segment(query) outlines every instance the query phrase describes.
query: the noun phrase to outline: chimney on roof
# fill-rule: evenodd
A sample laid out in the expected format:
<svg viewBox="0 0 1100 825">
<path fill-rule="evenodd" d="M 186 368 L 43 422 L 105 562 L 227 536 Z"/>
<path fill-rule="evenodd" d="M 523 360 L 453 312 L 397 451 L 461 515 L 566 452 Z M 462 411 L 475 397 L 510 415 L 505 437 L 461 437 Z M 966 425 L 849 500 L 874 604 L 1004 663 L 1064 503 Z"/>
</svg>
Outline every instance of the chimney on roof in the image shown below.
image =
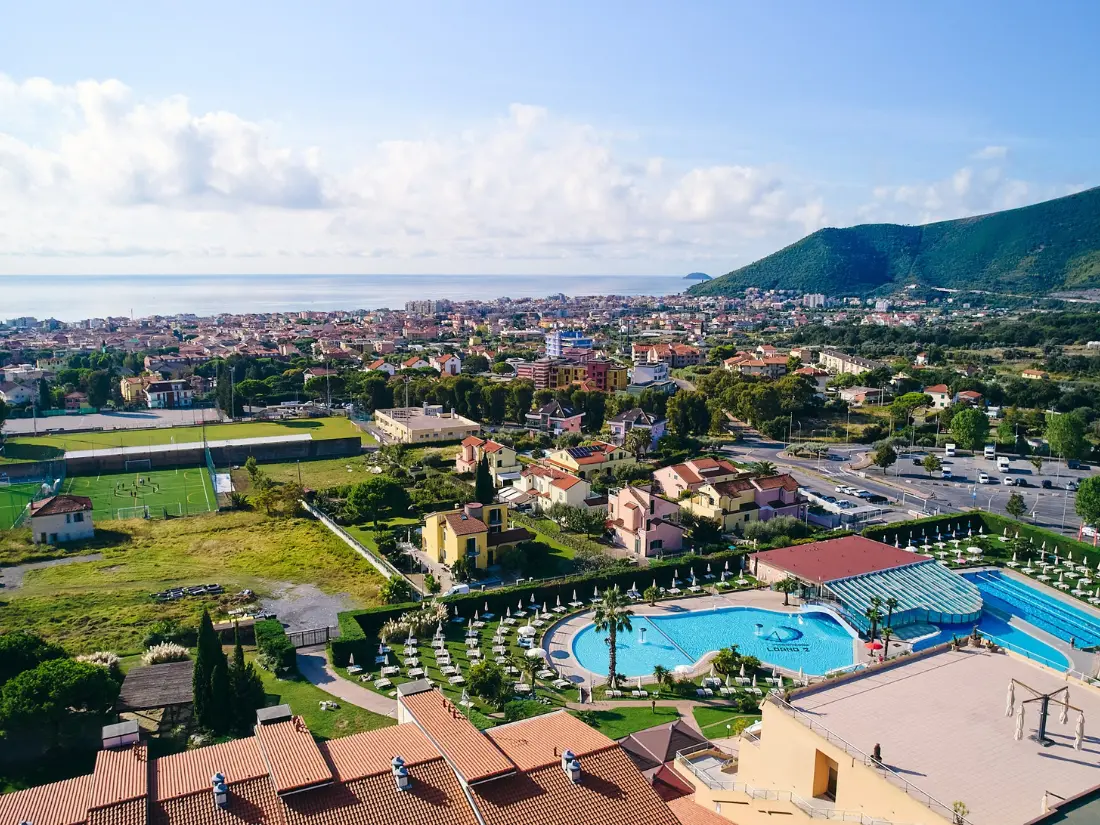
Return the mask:
<svg viewBox="0 0 1100 825">
<path fill-rule="evenodd" d="M 214 774 L 211 779 L 214 801 L 216 807 L 224 809 L 228 806 L 228 789 L 224 774 L 220 772 Z"/>
<path fill-rule="evenodd" d="M 395 755 L 391 761 L 391 769 L 395 782 L 396 787 L 398 791 L 406 791 L 410 786 L 411 782 L 408 771 L 405 765 L 403 758 Z"/>
<path fill-rule="evenodd" d="M 579 760 L 571 750 L 567 749 L 562 753 L 561 760 L 562 769 L 571 782 L 575 784 L 579 782 L 581 777 L 581 766 Z"/>
</svg>

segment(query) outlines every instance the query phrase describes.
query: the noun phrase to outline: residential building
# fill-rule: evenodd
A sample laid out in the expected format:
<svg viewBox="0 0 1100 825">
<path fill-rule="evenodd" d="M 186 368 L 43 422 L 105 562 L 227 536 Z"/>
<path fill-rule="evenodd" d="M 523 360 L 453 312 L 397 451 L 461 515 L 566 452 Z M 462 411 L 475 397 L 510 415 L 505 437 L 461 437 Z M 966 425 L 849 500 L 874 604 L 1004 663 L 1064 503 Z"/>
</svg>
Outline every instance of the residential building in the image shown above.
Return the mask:
<svg viewBox="0 0 1100 825">
<path fill-rule="evenodd" d="M 475 473 L 478 464 L 483 457 L 487 457 L 490 474 L 496 487 L 502 487 L 512 483 L 518 479 L 522 466 L 518 460 L 516 451 L 512 448 L 494 441 L 481 438 L 472 434 L 462 441 L 460 451 L 456 459 L 456 471 L 460 473 Z"/>
<path fill-rule="evenodd" d="M 618 467 L 637 464 L 635 457 L 620 446 L 604 442 L 597 441 L 583 445 L 555 451 L 546 456 L 542 461 L 546 465 L 561 469 L 587 480 L 595 479 L 600 476 L 613 474 Z"/>
<path fill-rule="evenodd" d="M 828 349 L 822 351 L 819 358 L 820 365 L 829 372 L 835 374 L 848 374 L 857 375 L 886 366 L 879 362 L 834 350 Z"/>
<path fill-rule="evenodd" d="M 456 354 L 441 354 L 429 356 L 429 365 L 439 371 L 441 375 L 450 376 L 456 376 L 460 374 L 462 365 L 461 359 Z"/>
<path fill-rule="evenodd" d="M 556 379 L 555 360 L 543 358 L 535 361 L 525 361 L 517 359 L 509 359 L 508 363 L 512 365 L 517 379 L 524 379 L 532 381 L 536 390 L 543 389 L 548 389 L 556 387 Z"/>
<path fill-rule="evenodd" d="M 171 409 L 188 408 L 192 406 L 194 392 L 189 382 L 184 379 L 164 381 L 155 381 L 146 385 L 144 391 L 147 407 L 151 409 Z"/>
<path fill-rule="evenodd" d="M 399 685 L 395 725 L 344 737 L 316 739 L 303 719 L 282 705 L 260 710 L 252 735 L 167 756 L 153 757 L 133 721 L 105 727 L 93 773 L 0 796 L 0 816 L 10 823 L 31 822 L 47 825 L 101 825 L 107 823 L 174 825 L 472 825 L 558 825 L 565 822 L 597 822 L 603 825 L 697 825 L 698 820 L 680 820 L 637 769 L 627 753 L 612 740 L 562 709 L 480 732 L 454 704 L 425 680 Z"/>
<path fill-rule="evenodd" d="M 482 504 L 471 502 L 462 508 L 429 514 L 425 517 L 422 531 L 422 549 L 432 559 L 449 567 L 461 558 L 480 570 L 497 564 L 497 554 L 505 547 L 533 539 L 534 535 L 522 527 L 510 528 L 508 504 Z"/>
<path fill-rule="evenodd" d="M 563 357 L 565 349 L 570 348 L 585 350 L 591 350 L 593 346 L 593 340 L 578 330 L 553 330 L 545 335 L 545 351 L 547 356 L 552 358 Z"/>
<path fill-rule="evenodd" d="M 579 413 L 555 400 L 548 402 L 541 407 L 526 414 L 526 425 L 528 429 L 555 434 L 566 432 L 580 432 L 585 413 Z"/>
<path fill-rule="evenodd" d="M 679 505 L 645 488 L 627 486 L 610 490 L 608 494 L 607 510 L 608 526 L 612 533 L 613 543 L 632 551 L 638 558 L 658 555 L 683 549 L 684 528 L 679 524 Z"/>
<path fill-rule="evenodd" d="M 965 404 L 973 406 L 979 406 L 983 405 L 984 401 L 983 395 L 977 391 L 969 390 L 963 390 L 955 394 L 955 403 L 960 404 Z"/>
<path fill-rule="evenodd" d="M 14 407 L 33 403 L 38 397 L 37 389 L 33 386 L 19 383 L 14 383 L 6 382 L 0 385 L 0 399 L 4 400 L 6 404 Z"/>
<path fill-rule="evenodd" d="M 527 466 L 521 471 L 519 480 L 514 486 L 530 494 L 532 508 L 539 512 L 547 512 L 555 503 L 578 508 L 590 506 L 585 502 L 591 496 L 591 485 L 585 480 L 576 475 L 550 467 L 536 464 Z"/>
<path fill-rule="evenodd" d="M 923 392 L 931 397 L 932 401 L 932 407 L 938 409 L 943 409 L 952 404 L 953 396 L 947 385 L 940 384 L 924 387 Z"/>
<path fill-rule="evenodd" d="M 820 293 L 815 293 L 813 294 L 806 294 L 802 296 L 802 305 L 807 308 L 813 309 L 818 308 L 825 308 L 827 299 L 825 295 Z"/>
<path fill-rule="evenodd" d="M 672 394 L 678 389 L 676 383 L 670 379 L 669 368 L 667 364 L 659 362 L 655 364 L 636 364 L 631 371 L 631 383 L 626 387 L 626 391 L 632 394 L 640 394 L 646 390 L 650 390 Z"/>
<path fill-rule="evenodd" d="M 130 404 L 134 404 L 138 403 L 144 399 L 144 389 L 147 379 L 142 376 L 133 376 L 120 378 L 120 393 L 125 403 Z"/>
<path fill-rule="evenodd" d="M 315 378 L 321 378 L 334 377 L 339 374 L 335 369 L 324 367 L 309 367 L 303 371 L 303 382 L 308 382 Z"/>
<path fill-rule="evenodd" d="M 427 361 L 418 356 L 413 356 L 401 362 L 400 369 L 405 370 L 411 370 L 431 368 L 432 365 Z"/>
<path fill-rule="evenodd" d="M 676 501 L 687 491 L 695 491 L 704 484 L 732 479 L 743 475 L 743 471 L 727 460 L 710 458 L 700 458 L 656 470 L 653 475 L 654 480 L 658 485 L 663 495 Z"/>
<path fill-rule="evenodd" d="M 925 366 L 929 364 L 927 352 L 920 352 L 915 356 L 914 363 L 917 366 Z"/>
<path fill-rule="evenodd" d="M 585 381 L 587 377 L 587 366 L 583 363 L 563 361 L 552 365 L 552 385 L 560 389 L 568 387 L 573 384 L 578 384 Z"/>
<path fill-rule="evenodd" d="M 742 352 L 723 361 L 723 365 L 726 370 L 748 376 L 757 376 L 775 379 L 781 377 L 787 373 L 787 358 L 779 355 L 770 355 L 760 356 L 753 353 Z"/>
<path fill-rule="evenodd" d="M 753 521 L 765 521 L 780 515 L 802 519 L 806 517 L 807 503 L 798 493 L 799 483 L 789 474 L 752 478 L 744 477 L 704 484 L 692 492 L 684 507 L 699 516 L 718 521 L 725 532 L 732 532 L 737 525 Z"/>
<path fill-rule="evenodd" d="M 386 373 L 386 374 L 391 377 L 396 374 L 397 369 L 394 364 L 384 359 L 377 359 L 368 364 L 364 369 L 368 371 L 377 371 Z"/>
<path fill-rule="evenodd" d="M 75 391 L 65 395 L 64 399 L 66 411 L 75 412 L 88 406 L 88 396 L 84 393 L 79 391 Z"/>
<path fill-rule="evenodd" d="M 703 359 L 701 351 L 697 348 L 686 344 L 676 343 L 660 343 L 656 344 L 632 344 L 632 360 L 635 365 L 663 363 L 673 369 L 696 365 L 702 363 Z"/>
<path fill-rule="evenodd" d="M 72 495 L 57 495 L 30 503 L 29 522 L 34 543 L 51 545 L 94 538 L 93 505 L 90 498 Z"/>
<path fill-rule="evenodd" d="M 1100 715 L 1100 692 L 1094 684 L 1009 653 L 972 646 L 964 639 L 958 648 L 948 643 L 795 690 L 787 697 L 770 692 L 761 706 L 762 718 L 731 748 L 715 743 L 671 764 L 678 778 L 689 785 L 694 803 L 741 825 L 828 821 L 987 825 L 1041 825 L 1095 821 L 1097 813 L 1096 760 L 1087 734 L 1080 749 L 1075 746 L 1075 728 Z M 699 761 L 709 758 L 710 763 L 726 766 L 720 771 L 700 770 Z M 1037 736 L 1040 718 L 1045 724 L 1046 737 Z M 1067 722 L 1059 723 L 1064 702 Z"/>
<path fill-rule="evenodd" d="M 650 449 L 655 448 L 660 438 L 665 434 L 667 421 L 663 418 L 636 407 L 620 413 L 608 420 L 612 443 L 620 445 L 624 444 L 627 434 L 635 429 L 645 430 L 650 438 Z"/>
<path fill-rule="evenodd" d="M 801 375 L 811 381 L 815 386 L 815 395 L 824 398 L 826 394 L 827 383 L 830 376 L 827 370 L 811 366 L 804 366 L 795 371 L 795 374 Z"/>
<path fill-rule="evenodd" d="M 586 363 L 587 371 L 586 380 L 591 382 L 598 391 L 614 393 L 625 390 L 629 382 L 628 370 L 625 366 L 607 359 L 591 358 Z"/>
<path fill-rule="evenodd" d="M 1048 378 L 1048 374 L 1043 371 L 1034 369 L 1026 369 L 1021 372 L 1022 378 L 1033 380 L 1042 380 Z"/>
<path fill-rule="evenodd" d="M 866 404 L 871 404 L 880 403 L 883 399 L 885 394 L 882 389 L 862 386 L 855 386 L 851 387 L 843 388 L 838 391 L 838 397 L 842 400 L 854 406 L 862 406 Z"/>
<path fill-rule="evenodd" d="M 451 441 L 459 441 L 480 431 L 479 423 L 452 412 L 444 412 L 442 406 L 425 404 L 421 407 L 413 407 L 376 410 L 374 414 L 374 424 L 389 438 L 397 443 L 416 444 Z"/>
</svg>

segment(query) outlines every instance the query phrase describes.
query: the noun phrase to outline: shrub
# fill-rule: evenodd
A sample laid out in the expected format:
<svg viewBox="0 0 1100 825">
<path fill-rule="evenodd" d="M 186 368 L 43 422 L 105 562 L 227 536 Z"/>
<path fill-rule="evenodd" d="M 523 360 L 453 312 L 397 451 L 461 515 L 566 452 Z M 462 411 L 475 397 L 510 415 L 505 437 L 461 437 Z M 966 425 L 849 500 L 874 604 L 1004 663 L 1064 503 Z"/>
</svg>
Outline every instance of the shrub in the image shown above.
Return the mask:
<svg viewBox="0 0 1100 825">
<path fill-rule="evenodd" d="M 142 656 L 143 663 L 149 665 L 180 661 L 188 659 L 189 655 L 188 649 L 178 644 L 170 642 L 163 642 L 149 648 Z"/>
<path fill-rule="evenodd" d="M 296 651 L 286 634 L 282 625 L 277 620 L 269 619 L 255 623 L 254 629 L 257 647 L 261 654 L 261 666 L 276 672 L 282 670 L 296 670 Z"/>
<path fill-rule="evenodd" d="M 103 667 L 113 674 L 119 671 L 120 658 L 114 653 L 106 651 L 97 651 L 92 653 L 81 655 L 76 657 L 76 661 L 92 664 Z"/>
<path fill-rule="evenodd" d="M 514 699 L 504 704 L 504 715 L 507 722 L 517 721 L 539 715 L 548 711 L 550 709 L 539 701 L 526 699 Z"/>
<path fill-rule="evenodd" d="M 196 639 L 196 629 L 182 625 L 177 620 L 167 619 L 152 623 L 143 641 L 143 646 L 149 648 L 165 642 L 171 642 L 188 647 L 194 646 Z"/>
</svg>

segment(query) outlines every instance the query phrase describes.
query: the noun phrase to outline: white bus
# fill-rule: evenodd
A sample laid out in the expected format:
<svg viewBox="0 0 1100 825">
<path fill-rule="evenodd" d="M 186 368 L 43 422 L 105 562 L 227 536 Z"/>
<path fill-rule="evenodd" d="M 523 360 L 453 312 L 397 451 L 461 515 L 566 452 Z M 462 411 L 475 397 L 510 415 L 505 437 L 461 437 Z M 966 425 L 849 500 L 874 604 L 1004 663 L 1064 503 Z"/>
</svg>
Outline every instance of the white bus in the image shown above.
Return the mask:
<svg viewBox="0 0 1100 825">
<path fill-rule="evenodd" d="M 1010 459 L 1006 456 L 998 456 L 997 458 L 998 470 L 1002 472 L 1007 472 L 1010 468 Z"/>
<path fill-rule="evenodd" d="M 992 460 L 996 458 L 996 444 L 987 444 L 984 448 L 984 455 L 985 459 Z"/>
</svg>

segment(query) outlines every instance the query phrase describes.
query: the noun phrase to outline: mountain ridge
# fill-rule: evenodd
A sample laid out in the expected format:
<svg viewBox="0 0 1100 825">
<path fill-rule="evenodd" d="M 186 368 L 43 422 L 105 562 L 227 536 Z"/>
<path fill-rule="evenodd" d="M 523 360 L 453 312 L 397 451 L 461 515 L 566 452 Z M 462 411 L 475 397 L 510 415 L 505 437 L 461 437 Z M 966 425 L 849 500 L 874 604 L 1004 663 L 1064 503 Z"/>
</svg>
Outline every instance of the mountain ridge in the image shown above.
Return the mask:
<svg viewBox="0 0 1100 825">
<path fill-rule="evenodd" d="M 921 225 L 865 224 L 843 228 L 824 228 L 746 266 L 689 288 L 690 295 L 732 295 L 750 287 L 839 295 L 885 294 L 913 283 L 923 286 L 1033 294 L 1100 286 L 1100 186 L 1025 207 Z"/>
</svg>

